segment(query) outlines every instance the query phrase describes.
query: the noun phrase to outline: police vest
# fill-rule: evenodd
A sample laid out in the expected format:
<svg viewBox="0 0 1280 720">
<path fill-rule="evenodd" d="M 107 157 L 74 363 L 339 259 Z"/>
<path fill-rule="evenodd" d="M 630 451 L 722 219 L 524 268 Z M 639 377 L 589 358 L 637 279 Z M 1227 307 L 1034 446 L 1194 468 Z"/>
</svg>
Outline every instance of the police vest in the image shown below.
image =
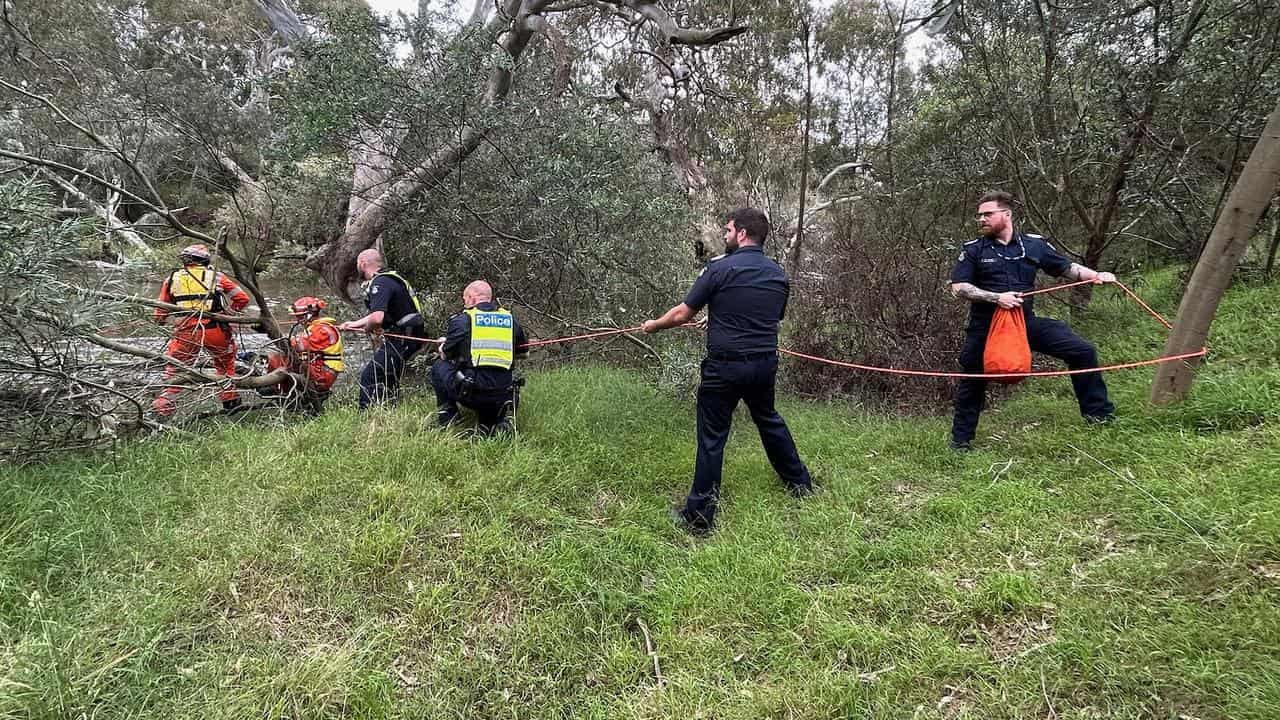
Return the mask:
<svg viewBox="0 0 1280 720">
<path fill-rule="evenodd" d="M 169 289 L 172 302 L 185 310 L 201 312 L 217 312 L 223 309 L 222 297 L 217 286 L 218 272 L 208 266 L 190 265 L 173 272 L 169 279 Z"/>
<path fill-rule="evenodd" d="M 333 336 L 337 339 L 334 343 L 324 348 L 320 352 L 324 365 L 336 372 L 344 371 L 343 344 L 341 333 L 336 330 L 337 319 L 327 317 L 315 319 L 312 324 L 324 324 L 333 328 Z M 306 328 L 310 331 L 310 325 Z"/>
<path fill-rule="evenodd" d="M 470 321 L 470 362 L 472 367 L 490 367 L 508 370 L 512 367 L 514 358 L 514 318 L 510 312 L 500 307 L 495 310 L 489 311 L 473 308 L 465 309 Z"/>
<path fill-rule="evenodd" d="M 383 270 L 376 273 L 365 285 L 365 298 L 366 306 L 369 306 L 369 290 L 377 278 L 383 276 L 389 276 L 394 278 L 402 284 L 405 288 L 417 313 L 421 314 L 422 312 L 420 301 L 417 294 L 408 280 L 395 271 L 389 270 Z"/>
</svg>

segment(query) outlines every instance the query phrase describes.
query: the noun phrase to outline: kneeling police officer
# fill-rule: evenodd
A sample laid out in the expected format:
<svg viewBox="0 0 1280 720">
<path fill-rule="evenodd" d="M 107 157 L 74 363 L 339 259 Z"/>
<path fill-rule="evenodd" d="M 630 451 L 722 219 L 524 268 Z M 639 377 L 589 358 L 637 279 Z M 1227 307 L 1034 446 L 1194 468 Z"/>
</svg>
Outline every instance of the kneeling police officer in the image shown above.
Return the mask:
<svg viewBox="0 0 1280 720">
<path fill-rule="evenodd" d="M 511 313 L 494 302 L 492 287 L 481 279 L 469 284 L 463 292 L 464 311 L 454 315 L 449 319 L 445 336 L 441 338 L 440 359 L 432 366 L 432 380 L 437 399 L 439 427 L 447 427 L 459 421 L 459 404 L 475 411 L 477 415 L 477 430 L 481 436 L 512 431 L 509 413 L 514 411 L 518 401 L 518 388 L 512 372 L 515 357 L 527 356 L 525 333 Z"/>
</svg>

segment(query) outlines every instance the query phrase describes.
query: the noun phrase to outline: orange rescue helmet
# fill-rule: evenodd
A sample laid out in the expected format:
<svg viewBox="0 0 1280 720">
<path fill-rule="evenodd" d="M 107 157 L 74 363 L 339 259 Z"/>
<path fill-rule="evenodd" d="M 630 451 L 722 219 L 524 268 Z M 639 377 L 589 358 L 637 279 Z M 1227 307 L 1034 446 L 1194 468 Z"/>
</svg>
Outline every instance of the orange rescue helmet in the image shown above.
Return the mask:
<svg viewBox="0 0 1280 720">
<path fill-rule="evenodd" d="M 323 299 L 310 296 L 304 296 L 294 301 L 288 308 L 288 313 L 297 320 L 312 315 L 317 315 L 328 306 Z"/>
</svg>

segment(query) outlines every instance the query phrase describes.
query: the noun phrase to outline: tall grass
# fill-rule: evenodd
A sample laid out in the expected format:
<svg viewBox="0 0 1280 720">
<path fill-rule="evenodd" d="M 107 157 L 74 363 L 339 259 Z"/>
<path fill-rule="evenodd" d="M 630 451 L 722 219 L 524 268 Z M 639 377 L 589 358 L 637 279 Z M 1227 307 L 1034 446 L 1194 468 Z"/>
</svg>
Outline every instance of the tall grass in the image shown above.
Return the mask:
<svg viewBox="0 0 1280 720">
<path fill-rule="evenodd" d="M 670 526 L 664 511 L 686 491 L 693 462 L 692 399 L 657 391 L 627 371 L 575 367 L 537 373 L 528 386 L 515 441 L 469 440 L 433 431 L 425 393 L 390 411 L 362 416 L 346 408 L 282 429 L 211 425 L 207 438 L 163 440 L 19 471 L 0 477 L 0 717 L 811 718 L 1275 718 L 1280 702 L 1280 375 L 1276 362 L 1280 325 L 1268 317 L 1280 291 L 1264 286 L 1233 289 L 1212 337 L 1213 355 L 1188 402 L 1168 409 L 1146 406 L 1150 370 L 1108 377 L 1121 417 L 1115 425 L 1094 429 L 1081 424 L 1066 380 L 1031 381 L 983 417 L 977 452 L 961 456 L 946 451 L 947 419 L 868 415 L 854 403 L 782 403 L 801 451 L 825 489 L 813 499 L 791 500 L 773 475 L 744 414 L 729 445 L 721 529 L 707 541 L 692 540 Z M 1079 326 L 1110 362 L 1158 354 L 1164 335 L 1122 301 L 1103 294 Z M 1170 277 L 1158 276 L 1143 291 L 1165 310 L 1173 305 Z"/>
</svg>

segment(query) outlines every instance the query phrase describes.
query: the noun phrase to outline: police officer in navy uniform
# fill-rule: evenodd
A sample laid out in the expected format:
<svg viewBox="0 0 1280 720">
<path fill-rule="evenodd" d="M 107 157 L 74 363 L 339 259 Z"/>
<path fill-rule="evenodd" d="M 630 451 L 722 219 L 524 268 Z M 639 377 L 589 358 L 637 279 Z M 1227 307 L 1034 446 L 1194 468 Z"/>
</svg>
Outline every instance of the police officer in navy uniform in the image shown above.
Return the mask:
<svg viewBox="0 0 1280 720">
<path fill-rule="evenodd" d="M 1037 270 L 1069 280 L 1092 280 L 1098 283 L 1115 282 L 1114 274 L 1096 271 L 1069 261 L 1040 236 L 1014 230 L 1011 195 L 993 191 L 980 198 L 977 215 L 980 237 L 965 244 L 950 278 L 952 295 L 971 302 L 970 315 L 959 363 L 966 372 L 983 373 L 983 356 L 988 330 L 997 307 L 1023 309 L 1030 350 L 1050 355 L 1064 361 L 1070 369 L 1094 368 L 1099 365 L 1096 349 L 1060 321 L 1036 316 L 1033 312 L 1033 298 L 1019 295 L 1034 289 Z M 961 379 L 957 384 L 954 399 L 954 415 L 950 445 L 956 451 L 969 451 L 985 400 L 986 379 Z M 1101 373 L 1087 373 L 1070 376 L 1082 415 L 1088 422 L 1105 423 L 1113 419 L 1114 405 L 1110 402 Z"/>
<path fill-rule="evenodd" d="M 527 355 L 526 336 L 523 329 L 511 313 L 494 302 L 492 287 L 482 279 L 468 284 L 463 293 L 464 311 L 451 316 L 440 349 L 440 358 L 432 366 L 432 380 L 437 399 L 439 426 L 447 427 L 459 421 L 459 404 L 473 409 L 477 415 L 477 431 L 482 436 L 511 432 L 512 428 L 508 413 L 514 411 L 518 400 L 518 391 L 512 370 L 514 359 Z"/>
<path fill-rule="evenodd" d="M 742 208 L 731 212 L 725 225 L 726 254 L 707 265 L 683 301 L 658 319 L 644 322 L 643 329 L 647 334 L 686 323 L 704 306 L 708 307 L 707 357 L 701 363 L 701 378 L 697 398 L 697 450 L 693 485 L 676 519 L 686 530 L 701 536 L 714 527 L 721 481 L 724 448 L 729 435 L 733 412 L 740 399 L 747 405 L 771 465 L 793 496 L 811 495 L 813 487 L 809 471 L 799 457 L 792 436 L 774 405 L 779 323 L 783 319 L 789 295 L 789 283 L 781 267 L 763 254 L 762 247 L 770 228 L 765 213 L 753 208 Z"/>
<path fill-rule="evenodd" d="M 340 329 L 370 332 L 374 336 L 375 352 L 363 368 L 360 377 L 359 406 L 362 411 L 372 405 L 393 400 L 407 362 L 424 346 L 422 341 L 408 338 L 426 338 L 425 323 L 416 294 L 407 280 L 394 271 L 384 269 L 384 259 L 377 249 L 368 249 L 357 256 L 357 270 L 366 281 L 364 299 L 369 314 L 358 320 L 341 323 Z M 384 332 L 404 337 L 381 336 Z"/>
</svg>

